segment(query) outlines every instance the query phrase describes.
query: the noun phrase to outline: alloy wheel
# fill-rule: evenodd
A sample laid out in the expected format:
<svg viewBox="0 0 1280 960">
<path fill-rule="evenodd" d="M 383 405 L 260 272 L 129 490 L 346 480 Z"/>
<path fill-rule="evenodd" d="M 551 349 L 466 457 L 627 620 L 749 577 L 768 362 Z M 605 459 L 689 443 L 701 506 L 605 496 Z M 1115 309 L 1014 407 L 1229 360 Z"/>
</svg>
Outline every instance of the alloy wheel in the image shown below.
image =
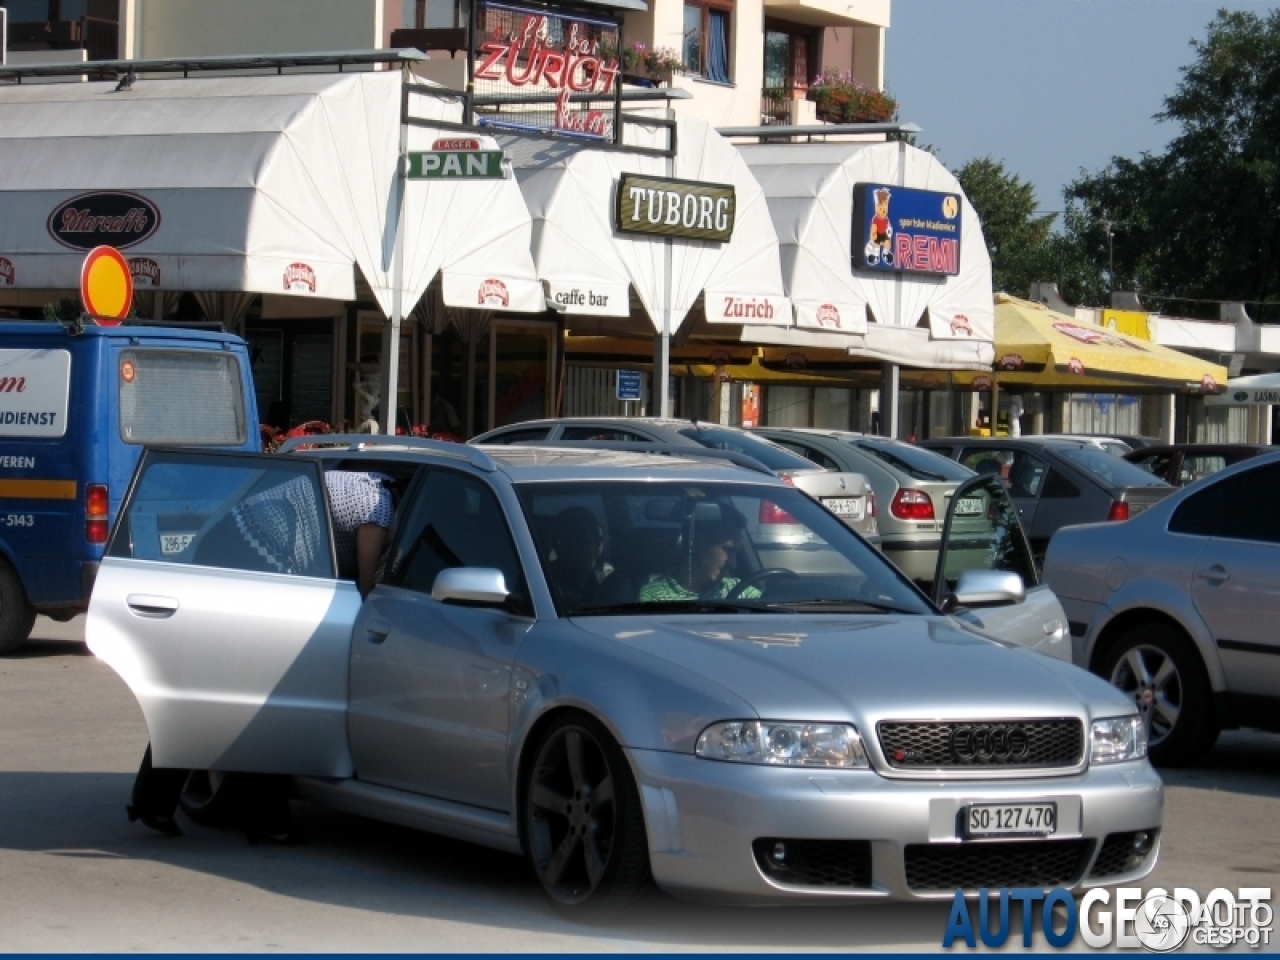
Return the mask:
<svg viewBox="0 0 1280 960">
<path fill-rule="evenodd" d="M 604 748 L 589 729 L 575 725 L 567 725 L 554 731 L 540 747 L 529 781 L 527 804 L 527 833 L 531 859 L 543 885 L 555 900 L 568 906 L 586 900 L 602 883 L 617 843 L 618 818 L 615 780 Z"/>
<path fill-rule="evenodd" d="M 1173 731 L 1182 713 L 1184 694 L 1182 681 L 1171 655 L 1155 646 L 1143 644 L 1131 647 L 1114 665 L 1110 679 L 1112 684 L 1131 697 L 1139 710 L 1147 729 L 1149 745 L 1154 746 L 1166 739 Z"/>
</svg>

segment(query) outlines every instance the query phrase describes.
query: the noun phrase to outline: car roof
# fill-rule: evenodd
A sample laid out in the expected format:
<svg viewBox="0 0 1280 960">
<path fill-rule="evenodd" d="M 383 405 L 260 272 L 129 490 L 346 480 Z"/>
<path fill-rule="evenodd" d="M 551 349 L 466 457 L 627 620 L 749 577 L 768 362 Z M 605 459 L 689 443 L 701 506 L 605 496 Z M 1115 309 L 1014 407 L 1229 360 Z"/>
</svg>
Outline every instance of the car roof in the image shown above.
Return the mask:
<svg viewBox="0 0 1280 960">
<path fill-rule="evenodd" d="M 515 483 L 539 481 L 656 479 L 673 481 L 753 483 L 780 486 L 784 484 L 772 475 L 742 468 L 722 459 L 639 452 L 545 446 L 469 445 L 440 442 L 397 442 L 384 438 L 357 447 L 339 446 L 293 452 L 323 459 L 386 461 L 393 460 L 410 463 L 466 463 L 487 472 L 502 472 Z"/>
<path fill-rule="evenodd" d="M 1064 447 L 1085 447 L 1094 445 L 1086 441 L 1060 436 L 1037 436 L 1012 438 L 1006 437 L 991 438 L 987 437 L 963 437 L 935 438 L 919 441 L 918 445 L 928 448 L 937 445 L 956 446 L 960 445 L 967 446 L 979 445 L 986 446 L 1007 446 L 1015 448 L 1021 446 L 1031 446 L 1043 448 Z"/>
<path fill-rule="evenodd" d="M 1126 455 L 1126 459 L 1134 455 L 1147 456 L 1180 451 L 1185 452 L 1199 452 L 1210 453 L 1216 451 L 1256 451 L 1262 453 L 1270 452 L 1274 449 L 1271 445 L 1241 442 L 1215 442 L 1203 443 L 1186 442 L 1182 443 L 1154 445 L 1136 449 Z"/>
</svg>

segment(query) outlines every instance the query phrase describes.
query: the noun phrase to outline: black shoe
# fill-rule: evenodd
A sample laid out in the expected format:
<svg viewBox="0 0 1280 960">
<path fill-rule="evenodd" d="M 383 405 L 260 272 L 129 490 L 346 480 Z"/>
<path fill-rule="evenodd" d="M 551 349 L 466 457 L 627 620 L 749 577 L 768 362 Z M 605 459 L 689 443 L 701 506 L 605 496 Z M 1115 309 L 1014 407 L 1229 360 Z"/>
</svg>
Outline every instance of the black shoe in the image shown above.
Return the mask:
<svg viewBox="0 0 1280 960">
<path fill-rule="evenodd" d="M 177 837 L 183 835 L 181 830 L 174 817 L 151 814 L 140 811 L 130 804 L 126 809 L 130 823 L 141 820 L 145 826 L 164 834 Z"/>
</svg>

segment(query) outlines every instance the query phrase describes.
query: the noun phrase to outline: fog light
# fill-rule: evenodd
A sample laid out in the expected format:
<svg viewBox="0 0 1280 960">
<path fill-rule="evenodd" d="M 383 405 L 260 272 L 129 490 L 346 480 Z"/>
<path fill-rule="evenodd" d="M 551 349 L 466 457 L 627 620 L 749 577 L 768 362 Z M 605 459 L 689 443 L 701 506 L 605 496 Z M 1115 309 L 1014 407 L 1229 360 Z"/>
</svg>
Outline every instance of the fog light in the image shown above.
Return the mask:
<svg viewBox="0 0 1280 960">
<path fill-rule="evenodd" d="M 778 863 L 782 863 L 786 861 L 787 852 L 786 845 L 781 842 L 777 842 L 773 847 L 770 855 L 772 860 Z"/>
<path fill-rule="evenodd" d="M 1153 837 L 1151 831 L 1140 831 L 1134 834 L 1133 843 L 1133 849 L 1136 854 L 1144 856 L 1151 851 L 1153 841 Z"/>
</svg>

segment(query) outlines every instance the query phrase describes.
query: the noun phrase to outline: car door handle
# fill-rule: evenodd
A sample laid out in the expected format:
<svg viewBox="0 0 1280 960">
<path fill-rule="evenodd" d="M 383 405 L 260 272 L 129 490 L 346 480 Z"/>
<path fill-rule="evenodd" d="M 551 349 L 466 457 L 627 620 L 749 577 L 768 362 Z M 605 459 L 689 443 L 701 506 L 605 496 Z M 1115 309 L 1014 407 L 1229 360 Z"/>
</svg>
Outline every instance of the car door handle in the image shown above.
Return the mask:
<svg viewBox="0 0 1280 960">
<path fill-rule="evenodd" d="M 365 633 L 367 642 L 374 644 L 382 644 L 387 638 L 390 631 L 389 627 L 382 625 L 373 626 L 367 627 Z"/>
<path fill-rule="evenodd" d="M 163 619 L 173 616 L 177 611 L 179 604 L 176 598 L 155 595 L 131 594 L 126 596 L 126 603 L 131 612 L 140 617 L 154 619 Z"/>
<path fill-rule="evenodd" d="M 1197 575 L 1201 578 L 1211 583 L 1221 583 L 1230 579 L 1230 575 L 1222 565 L 1215 564 L 1204 570 L 1199 571 Z"/>
</svg>

